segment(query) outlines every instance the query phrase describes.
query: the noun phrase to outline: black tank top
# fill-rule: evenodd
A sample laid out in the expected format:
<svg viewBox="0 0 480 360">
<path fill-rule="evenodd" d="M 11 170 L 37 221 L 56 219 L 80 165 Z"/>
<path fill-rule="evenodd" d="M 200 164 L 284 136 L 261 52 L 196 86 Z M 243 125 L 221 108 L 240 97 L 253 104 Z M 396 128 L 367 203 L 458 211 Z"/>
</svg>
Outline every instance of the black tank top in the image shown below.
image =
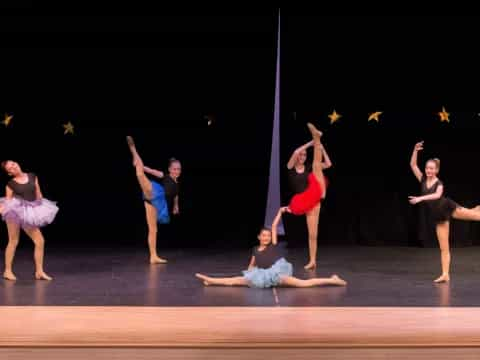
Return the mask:
<svg viewBox="0 0 480 360">
<path fill-rule="evenodd" d="M 12 179 L 7 183 L 8 187 L 12 190 L 15 197 L 23 199 L 27 201 L 36 201 L 36 188 L 35 184 L 36 180 L 36 175 L 32 173 L 28 173 L 28 182 L 24 184 L 21 184 Z"/>
<path fill-rule="evenodd" d="M 286 257 L 286 250 L 284 244 L 281 243 L 276 245 L 271 244 L 267 246 L 264 250 L 260 251 L 258 250 L 259 246 L 255 246 L 253 249 L 252 254 L 255 258 L 255 265 L 259 268 L 267 269 L 271 267 L 276 261 L 283 257 Z"/>
<path fill-rule="evenodd" d="M 433 220 L 437 223 L 445 221 L 449 219 L 456 208 L 461 206 L 446 196 L 442 195 L 439 199 L 433 200 L 429 200 L 424 202 L 424 206 L 429 210 Z M 439 186 L 443 186 L 443 183 L 438 179 L 431 187 L 427 187 L 427 180 L 424 174 L 421 181 L 421 195 L 427 195 L 434 194 Z"/>
<path fill-rule="evenodd" d="M 179 183 L 174 180 L 168 175 L 166 175 L 162 180 L 161 182 L 164 188 L 166 201 L 167 201 L 167 205 L 170 212 L 172 212 L 173 211 L 174 199 L 178 194 L 179 196 Z"/>
<path fill-rule="evenodd" d="M 288 170 L 288 175 L 290 190 L 295 194 L 302 193 L 307 189 L 308 183 L 308 177 L 312 170 L 312 165 L 309 163 L 305 163 L 304 168 L 304 173 L 298 173 L 294 167 Z"/>
</svg>

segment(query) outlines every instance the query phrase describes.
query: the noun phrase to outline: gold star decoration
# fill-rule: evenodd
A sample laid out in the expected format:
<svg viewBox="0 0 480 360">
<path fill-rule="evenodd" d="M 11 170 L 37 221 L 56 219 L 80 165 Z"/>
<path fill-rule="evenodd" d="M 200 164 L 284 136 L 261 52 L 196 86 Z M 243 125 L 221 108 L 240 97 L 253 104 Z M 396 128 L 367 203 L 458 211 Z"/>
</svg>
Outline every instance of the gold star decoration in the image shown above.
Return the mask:
<svg viewBox="0 0 480 360">
<path fill-rule="evenodd" d="M 371 121 L 376 121 L 378 124 L 379 120 L 379 116 L 383 113 L 379 111 L 376 112 L 372 113 L 371 113 L 368 118 L 369 123 Z"/>
<path fill-rule="evenodd" d="M 2 122 L 6 127 L 9 126 L 9 125 L 13 118 L 13 115 L 11 115 L 5 114 L 4 120 Z"/>
<path fill-rule="evenodd" d="M 64 130 L 64 135 L 68 134 L 72 134 L 73 136 L 74 132 L 74 128 L 73 124 L 69 121 L 67 124 L 63 124 Z"/>
<path fill-rule="evenodd" d="M 438 113 L 441 122 L 450 122 L 449 116 L 450 114 L 446 111 L 445 107 L 442 107 L 442 111 Z"/>
<path fill-rule="evenodd" d="M 337 110 L 334 110 L 332 114 L 328 115 L 328 116 L 330 119 L 330 123 L 332 124 L 339 120 L 341 117 L 342 116 L 335 111 Z"/>
</svg>

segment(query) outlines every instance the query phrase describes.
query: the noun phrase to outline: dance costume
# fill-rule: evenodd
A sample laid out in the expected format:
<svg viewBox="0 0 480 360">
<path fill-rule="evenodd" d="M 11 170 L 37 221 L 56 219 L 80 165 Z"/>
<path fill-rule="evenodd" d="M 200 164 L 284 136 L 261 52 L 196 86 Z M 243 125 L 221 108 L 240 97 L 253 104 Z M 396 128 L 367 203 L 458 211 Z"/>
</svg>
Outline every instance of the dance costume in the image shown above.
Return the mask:
<svg viewBox="0 0 480 360">
<path fill-rule="evenodd" d="M 261 288 L 267 288 L 280 285 L 282 276 L 292 276 L 293 272 L 293 266 L 284 257 L 285 250 L 283 245 L 276 245 L 270 244 L 264 250 L 259 251 L 258 246 L 254 247 L 252 254 L 255 258 L 255 267 L 250 270 L 243 271 L 243 277 L 247 280 L 250 287 Z"/>
<path fill-rule="evenodd" d="M 12 179 L 6 184 L 13 192 L 13 198 L 9 199 L 4 197 L 0 199 L 0 205 L 2 208 L 2 217 L 4 221 L 16 223 L 23 228 L 31 228 L 42 227 L 52 223 L 59 209 L 54 202 L 46 199 L 36 199 L 36 175 L 32 173 L 28 173 L 28 183 L 21 184 Z"/>
<path fill-rule="evenodd" d="M 290 186 L 295 195 L 292 198 L 288 207 L 293 215 L 302 215 L 307 213 L 320 203 L 325 194 L 325 190 L 312 172 L 312 164 L 305 164 L 304 172 L 298 173 L 295 168 L 290 169 L 288 174 Z M 327 178 L 325 176 L 325 186 L 327 186 L 328 182 Z"/>
<path fill-rule="evenodd" d="M 425 201 L 425 205 L 430 213 L 432 219 L 435 223 L 439 223 L 447 221 L 451 218 L 452 214 L 456 208 L 461 206 L 455 202 L 447 197 L 443 196 L 438 199 L 434 200 L 429 200 Z M 438 186 L 444 185 L 439 179 L 428 189 L 426 181 L 426 176 L 422 175 L 421 186 L 421 195 L 427 195 L 434 194 L 437 190 Z"/>
<path fill-rule="evenodd" d="M 179 184 L 168 175 L 161 180 L 161 183 L 151 180 L 152 186 L 152 195 L 151 199 L 146 199 L 144 195 L 144 201 L 154 206 L 157 211 L 157 221 L 161 224 L 168 224 L 170 221 L 170 215 L 173 210 L 174 199 L 179 193 Z"/>
</svg>

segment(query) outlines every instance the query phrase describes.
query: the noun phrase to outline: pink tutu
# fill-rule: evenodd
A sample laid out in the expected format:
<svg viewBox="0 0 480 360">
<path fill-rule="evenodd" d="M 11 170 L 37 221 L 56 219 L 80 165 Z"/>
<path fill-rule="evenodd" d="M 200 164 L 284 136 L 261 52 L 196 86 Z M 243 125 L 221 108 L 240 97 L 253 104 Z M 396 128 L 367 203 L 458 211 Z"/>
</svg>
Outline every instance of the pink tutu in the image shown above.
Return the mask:
<svg viewBox="0 0 480 360">
<path fill-rule="evenodd" d="M 0 198 L 0 212 L 4 221 L 8 222 L 12 222 L 17 224 L 24 228 L 41 227 L 52 223 L 59 209 L 54 202 L 46 199 L 42 199 L 33 201 L 27 201 L 23 199 L 14 197 L 13 199 Z"/>
</svg>

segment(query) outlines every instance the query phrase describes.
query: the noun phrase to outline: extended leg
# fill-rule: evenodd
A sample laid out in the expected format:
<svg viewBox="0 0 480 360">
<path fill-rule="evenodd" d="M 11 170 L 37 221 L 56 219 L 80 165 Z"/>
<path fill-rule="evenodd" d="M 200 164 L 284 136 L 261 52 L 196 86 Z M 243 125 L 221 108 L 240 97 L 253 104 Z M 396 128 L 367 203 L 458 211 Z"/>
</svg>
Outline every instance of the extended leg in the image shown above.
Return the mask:
<svg viewBox="0 0 480 360">
<path fill-rule="evenodd" d="M 144 164 L 137 151 L 133 139 L 129 135 L 127 138 L 127 142 L 133 158 L 133 162 L 135 167 L 137 179 L 142 190 L 146 198 L 150 199 L 152 196 L 152 183 L 145 174 L 144 169 Z"/>
<path fill-rule="evenodd" d="M 290 276 L 285 276 L 281 278 L 281 285 L 291 287 L 309 287 L 329 285 L 344 286 L 348 283 L 336 275 L 333 275 L 329 278 L 321 278 L 305 279 L 307 280 L 300 279 Z"/>
<path fill-rule="evenodd" d="M 215 278 L 209 277 L 205 275 L 197 273 L 195 276 L 201 280 L 202 280 L 205 286 L 213 285 L 222 286 L 248 286 L 248 282 L 245 278 L 240 276 L 236 277 L 220 278 Z"/>
</svg>

